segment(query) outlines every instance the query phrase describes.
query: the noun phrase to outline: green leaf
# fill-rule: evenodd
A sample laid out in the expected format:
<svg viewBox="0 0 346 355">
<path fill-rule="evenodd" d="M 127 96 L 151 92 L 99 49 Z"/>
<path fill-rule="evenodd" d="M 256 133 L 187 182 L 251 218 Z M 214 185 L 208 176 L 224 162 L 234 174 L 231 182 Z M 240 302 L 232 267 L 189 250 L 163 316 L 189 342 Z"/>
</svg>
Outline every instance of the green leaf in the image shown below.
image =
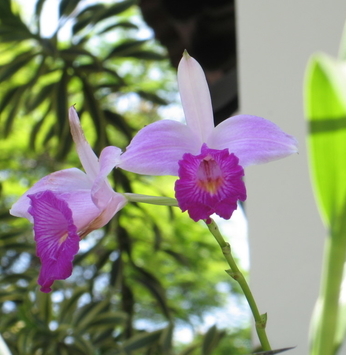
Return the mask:
<svg viewBox="0 0 346 355">
<path fill-rule="evenodd" d="M 84 9 L 80 12 L 76 18 L 76 21 L 72 28 L 72 33 L 75 34 L 79 32 L 89 25 L 94 24 L 98 19 L 100 15 L 103 11 L 105 8 L 104 4 L 95 4 Z"/>
<path fill-rule="evenodd" d="M 8 63 L 2 66 L 0 70 L 0 83 L 8 79 L 18 72 L 21 68 L 25 67 L 38 53 L 36 53 L 31 50 L 27 52 L 22 53 Z"/>
<path fill-rule="evenodd" d="M 12 99 L 16 96 L 18 91 L 20 91 L 22 86 L 17 86 L 8 90 L 2 98 L 0 102 L 0 113 L 11 103 Z"/>
<path fill-rule="evenodd" d="M 79 299 L 88 291 L 86 287 L 79 287 L 74 289 L 74 293 L 73 294 L 70 298 L 66 298 L 63 300 L 59 314 L 59 319 L 61 324 L 62 323 L 66 322 L 71 323 L 71 319 L 74 315 L 76 311 L 78 304 Z"/>
<path fill-rule="evenodd" d="M 59 7 L 59 17 L 66 16 L 70 14 L 73 11 L 80 1 L 81 0 L 61 0 Z"/>
<path fill-rule="evenodd" d="M 140 349 L 143 350 L 148 348 L 154 344 L 157 343 L 161 336 L 162 330 L 158 330 L 150 333 L 144 333 L 138 334 L 132 337 L 128 340 L 124 341 L 122 348 L 126 353 L 126 354 L 130 355 L 132 351 L 135 351 Z M 119 354 L 119 352 L 115 352 L 115 354 Z"/>
<path fill-rule="evenodd" d="M 164 315 L 169 319 L 171 318 L 170 310 L 167 303 L 165 292 L 165 290 L 160 282 L 153 274 L 138 266 L 134 265 L 135 269 L 135 270 L 139 272 L 139 277 L 137 277 L 137 281 L 138 281 L 144 285 L 152 294 L 155 298 L 160 306 L 162 310 Z"/>
<path fill-rule="evenodd" d="M 38 290 L 36 292 L 36 305 L 37 307 L 40 320 L 44 321 L 47 327 L 49 326 L 49 323 L 52 319 L 52 305 L 51 294 L 44 293 Z"/>
<path fill-rule="evenodd" d="M 68 85 L 70 78 L 67 72 L 67 68 L 64 68 L 60 79 L 56 85 L 56 105 L 55 109 L 57 117 L 57 134 L 60 143 L 58 152 L 56 156 L 58 160 L 64 158 L 70 149 L 72 144 L 72 140 L 69 127 L 68 114 Z"/>
<path fill-rule="evenodd" d="M 162 331 L 159 342 L 160 342 L 161 352 L 163 354 L 168 355 L 172 354 L 172 345 L 173 333 L 174 327 L 172 323 L 168 323 L 170 324 L 165 328 Z"/>
<path fill-rule="evenodd" d="M 17 40 L 24 40 L 30 38 L 35 38 L 35 36 L 30 32 L 28 28 L 17 14 L 12 11 L 12 6 L 11 1 L 7 0 L 0 0 L 0 28 L 1 26 L 0 35 L 1 41 L 5 42 Z"/>
<path fill-rule="evenodd" d="M 119 2 L 118 2 L 111 6 L 105 9 L 103 15 L 102 13 L 99 19 L 100 20 L 106 19 L 106 18 L 115 16 L 125 11 L 137 3 L 137 1 L 135 0 L 127 0 Z"/>
<path fill-rule="evenodd" d="M 32 127 L 30 134 L 29 141 L 29 147 L 33 150 L 35 151 L 35 147 L 37 136 L 44 123 L 46 118 L 51 110 L 52 104 L 50 103 L 48 107 L 44 113 L 43 112 L 42 118 L 35 123 Z"/>
<path fill-rule="evenodd" d="M 35 9 L 35 14 L 38 19 L 41 14 L 41 12 L 43 8 L 43 6 L 46 0 L 39 0 L 36 2 Z"/>
<path fill-rule="evenodd" d="M 161 54 L 153 51 L 147 50 L 139 50 L 128 53 L 125 55 L 122 56 L 126 57 L 130 57 L 138 59 L 140 59 L 152 61 L 159 61 L 166 60 L 167 58 L 167 56 Z"/>
<path fill-rule="evenodd" d="M 91 355 L 95 354 L 94 348 L 93 347 L 89 340 L 86 339 L 82 336 L 84 335 L 75 334 L 74 337 L 74 345 L 73 347 L 77 349 L 75 350 L 80 350 L 82 355 Z"/>
<path fill-rule="evenodd" d="M 309 136 L 308 140 L 311 166 L 311 173 L 317 197 L 317 201 L 321 211 L 324 220 L 328 227 L 332 227 L 342 210 L 346 197 L 346 77 L 342 63 L 335 60 L 324 54 L 316 54 L 311 59 L 308 65 L 305 86 L 305 110 L 309 125 Z"/>
<path fill-rule="evenodd" d="M 142 98 L 146 100 L 150 101 L 155 104 L 160 105 L 167 105 L 168 103 L 167 101 L 161 98 L 161 97 L 154 93 L 148 92 L 141 90 L 136 91 L 136 93 Z"/>
<path fill-rule="evenodd" d="M 103 112 L 101 109 L 99 101 L 95 97 L 95 90 L 93 86 L 89 82 L 86 78 L 82 77 L 79 79 L 81 79 L 83 86 L 84 100 L 83 107 L 90 115 L 93 121 L 97 134 L 98 138 L 97 145 L 95 148 L 96 151 L 100 152 L 105 145 L 105 120 Z"/>
<path fill-rule="evenodd" d="M 74 46 L 60 51 L 60 57 L 66 61 L 74 61 L 79 56 L 85 56 L 90 57 L 94 60 L 94 56 L 87 50 L 79 47 Z"/>
<path fill-rule="evenodd" d="M 190 355 L 194 354 L 194 352 L 198 347 L 199 349 L 199 344 L 195 343 L 190 345 L 179 353 L 178 355 Z"/>
<path fill-rule="evenodd" d="M 0 38 L 2 43 L 12 42 L 23 41 L 27 39 L 28 39 L 36 38 L 37 37 L 27 30 L 23 29 L 23 30 L 18 29 L 18 27 L 16 30 L 15 26 L 9 26 L 3 25 L 0 29 Z"/>
<path fill-rule="evenodd" d="M 107 59 L 115 57 L 126 57 L 130 56 L 134 53 L 138 53 L 139 50 L 143 44 L 147 42 L 147 40 L 130 40 L 125 42 L 124 42 L 114 47 L 112 51 L 108 54 Z"/>
<path fill-rule="evenodd" d="M 224 336 L 224 332 L 222 332 L 218 331 L 215 325 L 211 327 L 210 327 L 204 336 L 202 347 L 202 355 L 211 355 L 223 336 Z"/>
<path fill-rule="evenodd" d="M 96 328 L 99 331 L 110 328 L 113 329 L 113 328 L 122 324 L 126 321 L 128 317 L 127 317 L 126 313 L 122 312 L 109 312 L 101 314 L 100 314 L 96 316 L 94 320 L 89 324 L 88 329 L 92 328 Z"/>
<path fill-rule="evenodd" d="M 35 109 L 50 96 L 51 96 L 53 92 L 56 85 L 56 83 L 51 83 L 47 85 L 42 87 L 39 92 L 35 95 L 32 94 L 26 106 L 27 112 L 30 112 Z"/>
<path fill-rule="evenodd" d="M 138 30 L 138 26 L 130 22 L 124 21 L 123 22 L 119 22 L 112 25 L 108 26 L 101 31 L 97 34 L 100 35 L 118 28 L 133 29 Z"/>
<path fill-rule="evenodd" d="M 8 137 L 11 131 L 16 117 L 20 107 L 20 103 L 23 97 L 23 94 L 26 89 L 26 85 L 24 85 L 20 87 L 16 91 L 13 97 L 16 104 L 12 106 L 12 107 L 9 112 L 5 121 L 4 132 L 4 138 Z"/>
<path fill-rule="evenodd" d="M 103 312 L 107 312 L 109 307 L 109 301 L 110 300 L 106 299 L 100 302 L 94 302 L 90 303 L 78 310 L 74 319 L 74 324 L 78 327 L 79 331 L 85 331 L 95 319 L 96 316 Z"/>
<path fill-rule="evenodd" d="M 133 135 L 133 130 L 131 130 L 128 124 L 125 120 L 124 117 L 116 113 L 109 110 L 104 110 L 104 115 L 107 121 L 115 127 L 121 132 L 130 140 L 132 139 Z"/>
</svg>

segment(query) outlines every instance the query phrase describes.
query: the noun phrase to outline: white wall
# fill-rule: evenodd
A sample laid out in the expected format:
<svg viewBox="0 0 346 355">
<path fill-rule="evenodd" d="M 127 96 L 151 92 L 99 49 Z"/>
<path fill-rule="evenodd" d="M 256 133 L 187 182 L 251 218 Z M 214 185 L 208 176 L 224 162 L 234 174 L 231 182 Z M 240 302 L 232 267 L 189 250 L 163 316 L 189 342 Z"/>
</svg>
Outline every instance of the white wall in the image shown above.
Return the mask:
<svg viewBox="0 0 346 355">
<path fill-rule="evenodd" d="M 304 0 L 240 0 L 237 2 L 239 71 L 241 113 L 255 114 L 266 118 L 276 123 L 287 132 L 294 135 L 300 141 L 300 154 L 276 162 L 247 168 L 246 179 L 248 194 L 246 209 L 249 222 L 249 228 L 251 260 L 251 284 L 261 312 L 268 312 L 267 332 L 273 347 L 298 346 L 295 350 L 288 352 L 293 355 L 306 355 L 308 351 L 308 331 L 311 314 L 318 294 L 322 252 L 325 232 L 319 217 L 312 193 L 309 177 L 305 142 L 306 134 L 306 125 L 304 120 L 302 91 L 304 74 L 309 55 L 317 51 L 324 51 L 336 56 L 346 14 L 346 1 Z"/>
</svg>

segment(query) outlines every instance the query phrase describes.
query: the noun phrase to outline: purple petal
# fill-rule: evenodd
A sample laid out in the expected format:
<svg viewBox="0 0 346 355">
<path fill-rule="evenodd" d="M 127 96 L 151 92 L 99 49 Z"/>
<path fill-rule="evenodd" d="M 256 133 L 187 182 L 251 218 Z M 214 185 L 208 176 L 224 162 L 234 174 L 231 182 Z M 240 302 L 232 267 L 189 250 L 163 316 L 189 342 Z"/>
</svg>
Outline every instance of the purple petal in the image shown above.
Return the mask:
<svg viewBox="0 0 346 355">
<path fill-rule="evenodd" d="M 72 105 L 69 110 L 69 118 L 71 133 L 76 146 L 77 151 L 81 162 L 84 169 L 91 181 L 95 179 L 97 175 L 99 170 L 98 159 L 87 141 L 85 137 L 82 129 L 80 123 L 77 113 L 74 107 Z"/>
<path fill-rule="evenodd" d="M 238 115 L 229 118 L 218 125 L 212 133 L 207 142 L 208 146 L 215 149 L 223 149 L 228 148 L 230 153 L 234 153 L 239 159 L 240 165 L 244 167 L 254 164 L 264 163 L 285 157 L 298 151 L 297 146 L 297 142 L 295 138 L 285 133 L 275 124 L 265 119 L 256 116 Z"/>
<path fill-rule="evenodd" d="M 72 168 L 55 172 L 41 179 L 29 189 L 26 193 L 22 195 L 16 203 L 11 207 L 10 213 L 14 216 L 27 218 L 29 221 L 33 222 L 33 217 L 29 214 L 28 210 L 30 206 L 30 200 L 28 196 L 36 193 L 41 191 L 50 190 L 56 192 L 64 192 L 75 191 L 79 189 L 91 189 L 91 184 L 85 173 L 80 170 L 76 168 Z"/>
<path fill-rule="evenodd" d="M 246 191 L 244 183 L 242 179 L 244 172 L 242 168 L 238 163 L 238 158 L 233 154 L 229 154 L 228 150 L 216 150 L 210 149 L 204 144 L 200 155 L 185 154 L 183 158 L 179 163 L 179 180 L 177 180 L 175 186 L 176 196 L 179 206 L 183 212 L 187 210 L 191 218 L 196 221 L 209 218 L 214 213 L 218 214 L 221 218 L 229 219 L 234 211 L 237 207 L 237 200 L 246 200 Z"/>
<path fill-rule="evenodd" d="M 38 281 L 42 292 L 50 292 L 53 281 L 65 279 L 71 275 L 73 266 L 72 262 L 79 249 L 79 237 L 77 233 L 77 228 L 74 224 L 71 210 L 65 201 L 56 197 L 52 191 L 44 191 L 28 196 L 31 200 L 31 207 L 28 212 L 33 216 L 34 224 L 35 240 L 37 244 L 37 255 L 40 259 L 42 264 Z"/>
<path fill-rule="evenodd" d="M 107 180 L 107 175 L 112 171 L 115 166 L 119 164 L 121 151 L 118 147 L 110 146 L 103 149 L 100 156 L 99 161 L 100 170 L 93 184 L 91 192 L 92 198 L 94 202 L 99 208 L 104 209 L 108 203 L 114 193 Z"/>
<path fill-rule="evenodd" d="M 198 136 L 200 146 L 207 141 L 209 135 L 214 127 L 213 118 L 213 113 L 209 89 L 203 70 L 197 61 L 185 52 L 178 66 L 178 80 L 179 90 L 187 124 L 190 129 Z"/>
<path fill-rule="evenodd" d="M 133 139 L 121 157 L 121 161 L 118 166 L 123 169 L 140 174 L 155 175 L 178 175 L 178 162 L 182 157 L 184 153 L 198 154 L 201 146 L 198 139 L 186 125 L 172 120 L 162 120 L 151 124 L 141 129 Z"/>
</svg>

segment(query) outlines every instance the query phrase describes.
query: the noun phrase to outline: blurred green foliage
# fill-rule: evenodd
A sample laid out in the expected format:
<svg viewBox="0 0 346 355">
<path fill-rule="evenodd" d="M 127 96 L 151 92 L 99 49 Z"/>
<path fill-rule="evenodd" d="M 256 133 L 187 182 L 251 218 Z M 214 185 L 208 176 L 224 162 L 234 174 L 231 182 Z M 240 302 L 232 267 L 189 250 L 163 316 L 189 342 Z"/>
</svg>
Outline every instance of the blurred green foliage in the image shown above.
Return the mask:
<svg viewBox="0 0 346 355">
<path fill-rule="evenodd" d="M 220 251 L 203 226 L 193 222 L 184 214 L 171 208 L 134 204 L 126 206 L 103 230 L 93 232 L 81 242 L 81 249 L 75 260 L 74 274 L 66 281 L 56 281 L 51 295 L 39 292 L 36 282 L 40 265 L 36 256 L 31 227 L 27 221 L 11 217 L 7 212 L 12 203 L 37 180 L 55 170 L 80 165 L 70 135 L 67 116 L 68 106 L 75 104 L 81 118 L 83 128 L 96 153 L 107 145 L 115 145 L 124 148 L 138 129 L 160 118 L 159 110 L 163 106 L 174 101 L 176 91 L 175 74 L 170 67 L 164 51 L 151 39 L 139 38 L 138 11 L 134 0 L 90 3 L 82 0 L 59 0 L 59 22 L 56 32 L 50 37 L 43 37 L 41 31 L 41 14 L 45 1 L 37 0 L 30 26 L 23 22 L 20 7 L 14 1 L 0 0 L 0 7 L 0 166 L 0 332 L 13 354 L 84 354 L 182 354 L 244 354 L 249 352 L 249 329 L 234 328 L 231 336 L 213 326 L 203 335 L 198 333 L 191 344 L 173 344 L 173 329 L 178 325 L 198 327 L 204 315 L 227 302 L 226 294 L 215 289 L 218 282 L 229 282 Z M 173 179 L 145 177 L 114 170 L 110 177 L 117 191 L 172 196 Z M 71 24 L 71 37 L 61 39 L 61 28 Z M 237 286 L 229 284 L 233 293 L 238 294 Z"/>
</svg>

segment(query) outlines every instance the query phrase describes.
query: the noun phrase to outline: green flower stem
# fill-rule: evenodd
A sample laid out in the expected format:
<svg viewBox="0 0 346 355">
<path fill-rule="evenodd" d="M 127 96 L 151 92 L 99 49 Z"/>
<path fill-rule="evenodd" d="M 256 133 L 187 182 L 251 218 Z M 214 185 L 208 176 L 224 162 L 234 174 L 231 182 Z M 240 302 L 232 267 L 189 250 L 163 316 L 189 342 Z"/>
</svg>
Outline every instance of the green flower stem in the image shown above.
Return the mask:
<svg viewBox="0 0 346 355">
<path fill-rule="evenodd" d="M 259 311 L 249 286 L 246 280 L 236 264 L 235 260 L 233 258 L 230 245 L 225 241 L 220 232 L 215 222 L 211 219 L 205 221 L 210 231 L 213 235 L 220 246 L 225 258 L 230 266 L 230 270 L 225 270 L 232 278 L 238 282 L 246 298 L 252 312 L 255 322 L 256 331 L 258 335 L 263 351 L 270 351 L 271 347 L 265 330 L 267 317 L 266 318 L 266 314 L 261 315 Z"/>
<path fill-rule="evenodd" d="M 319 302 L 316 311 L 317 312 L 315 320 L 317 323 L 313 325 L 313 329 L 311 341 L 311 355 L 333 355 L 336 351 L 336 339 L 338 320 L 340 309 L 339 298 L 340 300 L 341 285 L 343 280 L 344 266 L 346 258 L 346 234 L 345 211 L 332 228 L 331 234 L 326 240 L 325 244 L 321 286 Z"/>
<path fill-rule="evenodd" d="M 123 193 L 123 194 L 127 199 L 130 202 L 137 202 L 150 204 L 157 205 L 174 206 L 178 206 L 177 201 L 175 198 L 156 196 L 152 196 L 140 194 L 130 193 Z"/>
</svg>

